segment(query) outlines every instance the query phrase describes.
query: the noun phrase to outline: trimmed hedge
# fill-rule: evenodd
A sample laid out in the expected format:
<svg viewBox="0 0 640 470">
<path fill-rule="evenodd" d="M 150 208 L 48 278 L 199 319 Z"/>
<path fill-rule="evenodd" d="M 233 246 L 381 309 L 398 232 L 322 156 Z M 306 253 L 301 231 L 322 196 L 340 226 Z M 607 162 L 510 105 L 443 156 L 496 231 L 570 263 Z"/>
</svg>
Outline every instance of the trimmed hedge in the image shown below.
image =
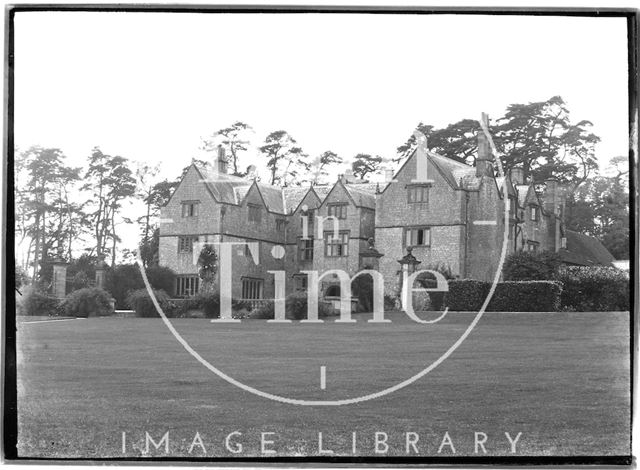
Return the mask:
<svg viewBox="0 0 640 470">
<path fill-rule="evenodd" d="M 449 290 L 445 296 L 444 303 L 451 311 L 476 311 L 480 309 L 486 297 L 489 286 L 487 282 L 470 279 L 462 279 L 448 281 Z"/>
<path fill-rule="evenodd" d="M 562 290 L 562 285 L 555 281 L 505 281 L 497 284 L 491 300 L 486 311 L 529 312 L 553 312 L 560 310 L 560 297 Z M 445 297 L 446 306 L 453 311 L 479 311 L 488 294 L 491 284 L 483 281 L 466 279 L 449 281 L 449 291 Z"/>
<path fill-rule="evenodd" d="M 628 311 L 630 307 L 630 282 L 628 273 L 612 267 L 597 266 L 585 267 L 571 266 L 560 269 L 559 278 L 564 286 L 561 298 L 561 304 L 564 309 L 576 311 Z"/>
<path fill-rule="evenodd" d="M 504 281 L 556 280 L 557 273 L 560 265 L 560 259 L 557 253 L 546 251 L 537 252 L 525 251 L 519 251 L 509 255 L 505 261 L 503 269 Z"/>
<path fill-rule="evenodd" d="M 94 287 L 92 288 L 82 288 L 74 291 L 67 296 L 63 303 L 64 310 L 66 315 L 87 318 L 91 316 L 105 316 L 110 315 L 114 312 L 111 306 L 112 297 L 102 289 Z"/>
</svg>

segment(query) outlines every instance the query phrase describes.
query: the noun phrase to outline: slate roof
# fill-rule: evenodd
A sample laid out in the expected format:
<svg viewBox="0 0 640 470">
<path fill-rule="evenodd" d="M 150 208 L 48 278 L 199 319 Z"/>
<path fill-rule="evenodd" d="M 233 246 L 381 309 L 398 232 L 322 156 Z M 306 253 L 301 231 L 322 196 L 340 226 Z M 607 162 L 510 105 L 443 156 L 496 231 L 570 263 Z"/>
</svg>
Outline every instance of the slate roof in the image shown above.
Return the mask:
<svg viewBox="0 0 640 470">
<path fill-rule="evenodd" d="M 565 233 L 567 241 L 567 248 L 559 250 L 559 256 L 564 263 L 576 265 L 589 266 L 596 265 L 613 266 L 614 257 L 611 254 L 601 242 L 595 238 L 587 235 L 572 231 L 566 229 Z"/>
<path fill-rule="evenodd" d="M 232 204 L 238 204 L 235 188 L 245 186 L 247 186 L 247 190 L 251 183 L 244 179 L 231 175 L 220 173 L 215 173 L 203 167 L 196 166 L 197 169 L 203 177 L 203 181 L 211 192 L 217 201 Z"/>
<path fill-rule="evenodd" d="M 310 189 L 307 185 L 304 187 L 287 187 L 282 189 L 283 195 L 283 199 L 284 209 L 286 213 L 291 213 L 296 210 L 296 209 L 305 197 Z"/>
<path fill-rule="evenodd" d="M 376 192 L 377 184 L 373 183 L 348 183 L 343 185 L 355 202 L 356 206 L 361 207 L 365 207 L 375 209 L 376 205 Z"/>
</svg>

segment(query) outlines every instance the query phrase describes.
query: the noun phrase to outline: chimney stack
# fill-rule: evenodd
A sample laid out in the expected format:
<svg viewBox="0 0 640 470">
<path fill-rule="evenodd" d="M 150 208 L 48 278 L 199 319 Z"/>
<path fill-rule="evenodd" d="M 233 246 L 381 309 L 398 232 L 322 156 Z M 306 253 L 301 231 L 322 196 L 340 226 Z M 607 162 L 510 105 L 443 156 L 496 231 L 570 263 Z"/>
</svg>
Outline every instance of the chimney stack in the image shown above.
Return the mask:
<svg viewBox="0 0 640 470">
<path fill-rule="evenodd" d="M 524 179 L 524 168 L 517 166 L 519 167 L 515 167 L 510 170 L 510 177 L 512 184 L 517 185 L 523 185 L 525 180 Z"/>
<path fill-rule="evenodd" d="M 217 171 L 221 174 L 226 174 L 227 172 L 227 162 L 225 154 L 225 150 L 223 146 L 218 144 L 217 149 L 217 155 L 216 159 L 217 167 Z"/>
<path fill-rule="evenodd" d="M 492 159 L 488 140 L 481 128 L 478 133 L 478 146 L 476 162 L 476 176 L 488 176 L 490 173 L 491 163 Z"/>
</svg>

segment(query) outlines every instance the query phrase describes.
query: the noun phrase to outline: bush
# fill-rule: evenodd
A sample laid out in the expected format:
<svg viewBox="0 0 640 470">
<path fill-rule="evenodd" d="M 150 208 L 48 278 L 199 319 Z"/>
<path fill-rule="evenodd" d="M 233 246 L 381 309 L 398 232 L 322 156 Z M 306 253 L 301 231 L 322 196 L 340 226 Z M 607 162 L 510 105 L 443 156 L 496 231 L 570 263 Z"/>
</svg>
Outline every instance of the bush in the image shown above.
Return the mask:
<svg viewBox="0 0 640 470">
<path fill-rule="evenodd" d="M 204 313 L 206 318 L 220 318 L 220 298 L 219 293 L 213 291 L 201 292 L 190 298 L 191 308 L 196 308 L 202 310 Z"/>
<path fill-rule="evenodd" d="M 169 293 L 174 293 L 176 275 L 174 271 L 169 268 L 162 266 L 151 266 L 146 269 L 147 278 L 151 286 L 155 289 L 162 290 Z"/>
<path fill-rule="evenodd" d="M 116 308 L 122 309 L 127 307 L 127 297 L 131 291 L 146 288 L 141 275 L 139 266 L 136 264 L 122 264 L 108 270 L 106 276 L 106 290 L 108 290 L 116 301 Z M 171 269 L 160 266 L 151 266 L 146 269 L 147 277 L 152 288 L 170 293 L 174 291 L 175 285 L 175 274 Z"/>
<path fill-rule="evenodd" d="M 145 289 L 139 289 L 131 292 L 127 297 L 126 301 L 128 306 L 135 311 L 137 317 L 147 318 L 160 317 L 147 290 Z M 168 295 L 163 291 L 154 289 L 153 292 L 160 306 L 167 317 L 172 317 L 176 314 L 177 310 L 176 306 L 170 300 Z"/>
<path fill-rule="evenodd" d="M 78 317 L 103 316 L 112 314 L 113 310 L 111 306 L 111 297 L 107 292 L 102 289 L 93 287 L 95 288 L 82 288 L 74 291 L 67 296 L 64 301 L 64 311 L 66 315 Z"/>
<path fill-rule="evenodd" d="M 24 289 L 17 313 L 30 316 L 40 316 L 44 315 L 51 316 L 58 314 L 59 310 L 60 300 L 45 292 L 39 290 L 32 286 L 30 286 Z"/>
<path fill-rule="evenodd" d="M 288 319 L 299 320 L 306 319 L 308 315 L 307 306 L 307 292 L 295 292 L 286 297 L 285 302 L 285 317 Z M 249 317 L 253 319 L 273 319 L 275 315 L 275 305 L 273 300 L 268 300 L 262 305 L 251 312 Z M 319 298 L 318 303 L 318 314 L 319 318 L 330 316 L 334 314 L 333 307 Z"/>
<path fill-rule="evenodd" d="M 562 286 L 559 282 L 553 281 L 505 281 L 497 284 L 494 293 L 488 306 L 486 311 L 527 312 L 555 312 L 560 310 L 560 297 L 562 290 Z"/>
<path fill-rule="evenodd" d="M 385 294 L 384 297 L 384 310 L 387 311 L 391 311 L 396 310 L 399 308 L 399 304 L 400 300 L 398 296 Z"/>
<path fill-rule="evenodd" d="M 628 311 L 630 307 L 630 285 L 628 273 L 614 268 L 601 266 L 585 267 L 563 267 L 559 273 L 559 279 L 563 284 L 563 291 L 561 297 L 561 304 L 564 309 L 576 311 Z"/>
<path fill-rule="evenodd" d="M 438 311 L 442 310 L 444 306 L 444 301 L 446 292 L 438 291 L 434 291 L 415 296 L 418 293 L 414 293 L 414 310 L 427 310 L 427 308 L 431 310 Z M 454 275 L 449 265 L 440 262 L 439 264 L 429 265 L 423 268 L 440 273 L 448 281 L 454 279 Z M 428 273 L 422 273 L 417 280 L 422 286 L 424 288 L 433 289 L 437 288 L 437 280 L 434 274 Z M 416 307 L 420 302 L 424 302 L 423 298 L 421 297 L 428 294 L 428 306 L 426 305 L 420 309 Z"/>
<path fill-rule="evenodd" d="M 505 281 L 497 284 L 494 293 L 486 311 L 527 312 L 553 312 L 560 310 L 560 297 L 562 290 L 562 285 L 555 281 Z M 491 284 L 483 281 L 466 279 L 449 281 L 449 291 L 446 297 L 446 305 L 453 311 L 479 311 L 489 292 Z"/>
<path fill-rule="evenodd" d="M 520 251 L 509 255 L 505 261 L 503 269 L 503 276 L 506 281 L 548 280 L 552 280 L 556 278 L 560 264 L 559 256 L 555 253 L 547 251 L 538 252 Z"/>
<path fill-rule="evenodd" d="M 488 290 L 488 283 L 481 281 L 469 279 L 464 279 L 460 280 L 452 280 L 448 282 L 449 291 L 445 295 L 444 303 L 451 311 L 478 311 L 481 307 L 486 297 Z"/>
</svg>

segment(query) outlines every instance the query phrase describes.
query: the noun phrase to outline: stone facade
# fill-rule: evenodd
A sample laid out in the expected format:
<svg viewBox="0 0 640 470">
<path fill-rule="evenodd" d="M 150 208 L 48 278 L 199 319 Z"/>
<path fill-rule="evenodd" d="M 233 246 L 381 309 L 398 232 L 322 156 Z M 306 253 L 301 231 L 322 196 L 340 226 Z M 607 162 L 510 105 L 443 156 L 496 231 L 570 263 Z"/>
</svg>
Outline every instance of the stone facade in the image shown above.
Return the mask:
<svg viewBox="0 0 640 470">
<path fill-rule="evenodd" d="M 563 198 L 555 182 L 547 182 L 545 194 L 541 197 L 531 183 L 525 185 L 518 170 L 503 178 L 494 176 L 487 143 L 481 138 L 476 166 L 472 167 L 430 152 L 422 144 L 409 156 L 390 182 L 369 184 L 344 175 L 332 186 L 313 186 L 306 188 L 281 188 L 226 175 L 223 165 L 214 165 L 216 172 L 191 165 L 161 214 L 160 237 L 160 263 L 174 270 L 179 276 L 174 295 L 183 296 L 197 291 L 197 256 L 203 243 L 252 242 L 258 245 L 259 259 L 254 259 L 248 249 L 239 245 L 232 250 L 232 281 L 234 298 L 274 298 L 274 276 L 268 271 L 285 271 L 286 294 L 306 288 L 304 271 L 313 270 L 320 274 L 337 268 L 352 276 L 365 267 L 373 267 L 383 274 L 385 294 L 397 294 L 401 277 L 399 260 L 411 249 L 423 269 L 446 268 L 457 277 L 490 280 L 495 276 L 506 223 L 508 252 L 525 249 L 558 251 L 562 244 Z M 336 295 L 337 276 L 329 275 L 322 279 L 320 289 L 323 295 Z M 373 239 L 380 256 L 367 256 Z M 338 239 L 333 238 L 334 219 L 337 223 Z M 505 220 L 505 203 L 511 206 Z"/>
</svg>

